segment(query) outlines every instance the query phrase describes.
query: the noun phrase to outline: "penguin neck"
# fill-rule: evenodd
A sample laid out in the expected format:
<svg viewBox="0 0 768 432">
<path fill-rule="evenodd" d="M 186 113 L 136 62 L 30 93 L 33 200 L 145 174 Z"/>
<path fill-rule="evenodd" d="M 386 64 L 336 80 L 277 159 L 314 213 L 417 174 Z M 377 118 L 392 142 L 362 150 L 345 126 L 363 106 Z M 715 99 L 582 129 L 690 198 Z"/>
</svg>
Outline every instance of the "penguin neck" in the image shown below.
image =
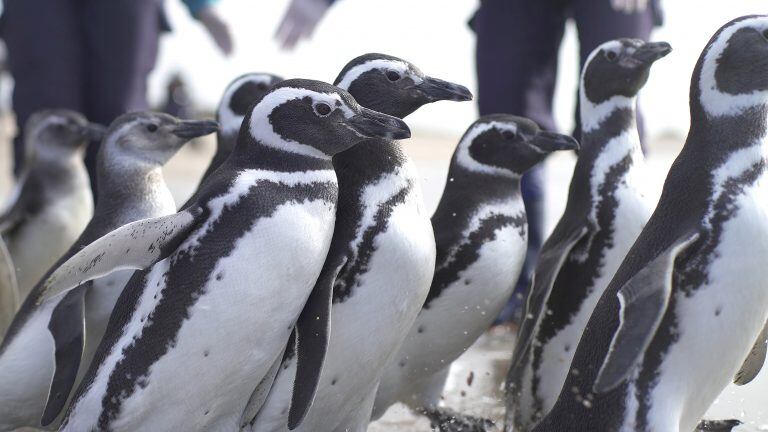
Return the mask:
<svg viewBox="0 0 768 432">
<path fill-rule="evenodd" d="M 405 153 L 401 144 L 396 141 L 384 139 L 368 139 L 349 149 L 339 153 L 333 157 L 333 165 L 342 184 L 363 184 L 375 180 L 384 174 L 394 172 L 408 161 L 408 157 Z"/>
<path fill-rule="evenodd" d="M 132 219 L 136 217 L 142 218 L 154 216 L 159 212 L 165 212 L 169 209 L 175 211 L 175 203 L 164 179 L 161 165 L 142 162 L 137 163 L 124 163 L 100 164 L 98 172 L 98 198 L 94 215 L 123 215 Z"/>
<path fill-rule="evenodd" d="M 462 196 L 471 201 L 503 201 L 521 198 L 521 176 L 517 175 L 505 175 L 476 171 L 459 164 L 454 158 L 449 169 L 444 191 L 444 195 Z"/>
<path fill-rule="evenodd" d="M 68 152 L 58 151 L 54 152 L 42 151 L 35 153 L 32 163 L 31 169 L 39 172 L 43 175 L 38 176 L 41 180 L 55 188 L 61 187 L 66 188 L 70 187 L 71 185 L 89 182 L 87 172 L 83 160 L 83 150 L 76 150 Z"/>
<path fill-rule="evenodd" d="M 712 170 L 721 168 L 730 162 L 737 153 L 743 156 L 742 162 L 735 161 L 739 166 L 747 159 L 758 162 L 766 157 L 768 152 L 768 103 L 757 105 L 744 109 L 736 115 L 711 116 L 702 109 L 693 108 L 691 114 L 691 126 L 688 137 L 679 157 L 686 159 L 691 166 L 696 166 L 699 172 L 709 174 Z"/>
<path fill-rule="evenodd" d="M 246 140 L 240 140 L 228 160 L 237 170 L 252 169 L 281 172 L 300 172 L 333 169 L 332 157 L 318 157 L 306 154 L 291 152 L 276 146 L 270 146 L 248 135 Z"/>
<path fill-rule="evenodd" d="M 643 158 L 636 121 L 636 98 L 629 98 L 618 96 L 613 97 L 597 105 L 588 100 L 582 92 L 581 100 L 582 140 L 569 191 L 569 205 L 573 205 L 572 201 L 585 202 L 585 197 L 590 197 L 596 187 L 593 182 L 602 182 L 605 177 L 594 174 L 597 169 L 604 170 L 611 168 L 605 164 L 612 165 L 618 163 L 626 157 L 631 157 L 627 172 L 635 162 L 642 162 Z M 589 200 L 594 203 L 596 199 Z"/>
</svg>

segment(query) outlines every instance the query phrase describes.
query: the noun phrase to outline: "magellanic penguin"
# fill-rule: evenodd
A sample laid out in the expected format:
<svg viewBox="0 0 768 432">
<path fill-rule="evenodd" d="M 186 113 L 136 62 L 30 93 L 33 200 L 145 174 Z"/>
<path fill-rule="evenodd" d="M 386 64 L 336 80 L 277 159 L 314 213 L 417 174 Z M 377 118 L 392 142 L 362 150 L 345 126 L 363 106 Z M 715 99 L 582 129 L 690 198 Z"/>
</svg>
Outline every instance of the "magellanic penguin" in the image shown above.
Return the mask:
<svg viewBox="0 0 768 432">
<path fill-rule="evenodd" d="M 649 182 L 636 123 L 636 96 L 648 79 L 652 64 L 672 51 L 668 43 L 648 43 L 638 40 L 622 39 L 604 43 L 592 52 L 583 69 L 580 92 L 581 101 L 582 139 L 581 148 L 571 181 L 565 212 L 543 247 L 535 271 L 525 317 L 514 352 L 507 381 L 507 426 L 522 431 L 529 430 L 554 404 L 565 378 L 575 349 L 595 305 L 653 211 L 655 201 L 646 188 Z"/>
<path fill-rule="evenodd" d="M 132 271 L 126 270 L 90 282 L 58 301 L 37 305 L 44 286 L 39 282 L 24 302 L 0 348 L 0 431 L 25 426 L 39 427 L 42 423 L 51 427 L 58 426 L 54 421 L 65 404 L 78 372 L 84 373 L 102 336 L 114 304 Z M 217 126 L 214 122 L 180 121 L 165 114 L 139 112 L 123 115 L 113 122 L 102 141 L 97 162 L 99 194 L 93 217 L 72 247 L 58 260 L 59 265 L 93 241 L 128 223 L 147 218 L 167 215 L 176 212 L 175 203 L 163 179 L 162 167 L 179 148 L 191 138 L 214 132 Z M 82 362 L 83 343 L 86 347 Z M 50 401 L 46 405 L 50 387 Z"/>
<path fill-rule="evenodd" d="M 280 364 L 289 334 L 296 328 L 297 354 L 308 361 L 293 391 L 313 393 L 325 352 L 318 342 L 327 333 L 331 293 L 308 300 L 325 261 L 333 232 L 337 194 L 337 182 L 331 157 L 367 138 L 380 137 L 403 139 L 411 134 L 403 121 L 359 106 L 347 92 L 325 83 L 307 80 L 286 80 L 273 87 L 249 112 L 243 123 L 237 145 L 231 156 L 205 181 L 194 202 L 174 215 L 134 222 L 95 241 L 56 270 L 47 281 L 44 301 L 54 299 L 83 281 L 123 268 L 145 269 L 134 274 L 118 300 L 105 335 L 61 426 L 62 431 L 103 430 L 182 430 L 237 431 L 246 413 L 257 412 Z M 311 403 L 311 393 L 297 399 Z M 293 406 L 302 413 L 307 407 Z"/>
<path fill-rule="evenodd" d="M 527 221 L 520 189 L 520 177 L 552 152 L 560 150 L 577 150 L 578 144 L 573 138 L 540 130 L 531 120 L 509 115 L 498 114 L 483 117 L 471 125 L 458 144 L 452 158 L 444 191 L 432 220 L 437 246 L 437 259 L 429 294 L 402 346 L 382 377 L 375 403 L 373 418 L 378 418 L 393 404 L 399 401 L 420 412 L 437 408 L 451 363 L 476 341 L 489 326 L 504 306 L 521 271 L 527 248 Z"/>
<path fill-rule="evenodd" d="M 339 201 L 332 245 L 319 281 L 323 290 L 334 290 L 331 316 L 332 330 L 315 401 L 300 429 L 307 431 L 364 431 L 368 423 L 378 378 L 404 338 L 426 296 L 432 278 L 435 256 L 435 245 L 428 214 L 424 208 L 417 170 L 399 142 L 376 138 L 334 156 L 333 163 L 339 182 Z M 402 59 L 382 54 L 366 54 L 350 61 L 341 71 L 335 82 L 340 87 L 346 89 L 365 107 L 403 118 L 425 104 L 442 100 L 471 100 L 471 93 L 464 87 L 426 76 L 416 66 Z M 252 426 L 253 431 L 288 431 L 288 415 L 291 397 L 298 362 L 289 349 L 267 401 Z"/>
<path fill-rule="evenodd" d="M 667 176 L 659 204 L 597 304 L 578 345 L 567 378 L 553 408 L 533 430 L 539 432 L 578 431 L 692 431 L 710 405 L 730 381 L 747 382 L 757 374 L 766 355 L 764 325 L 768 316 L 768 267 L 764 264 L 768 251 L 768 213 L 766 167 L 768 145 L 768 16 L 747 16 L 728 23 L 715 34 L 703 52 L 694 71 L 691 88 L 691 127 L 686 143 Z"/>
<path fill-rule="evenodd" d="M 87 224 L 93 213 L 93 200 L 87 173 L 82 159 L 85 147 L 91 139 L 98 139 L 103 132 L 102 126 L 89 124 L 82 115 L 69 110 L 43 110 L 32 115 L 25 125 L 25 143 L 28 153 L 24 170 L 8 204 L 0 219 L 0 234 L 5 243 L 15 270 L 15 277 L 18 291 L 14 297 L 21 302 L 45 272 L 74 242 Z M 0 322 L 9 323 L 11 318 L 4 314 Z M 10 287 L 1 286 L 0 291 L 6 293 Z M 0 336 L 4 333 L 5 327 L 1 327 Z"/>
<path fill-rule="evenodd" d="M 206 178 L 225 161 L 235 148 L 239 131 L 243 120 L 250 106 L 259 99 L 275 84 L 282 81 L 281 77 L 266 73 L 247 73 L 233 80 L 225 89 L 217 109 L 217 120 L 220 126 L 217 136 L 217 144 L 216 151 L 202 178 Z"/>
</svg>

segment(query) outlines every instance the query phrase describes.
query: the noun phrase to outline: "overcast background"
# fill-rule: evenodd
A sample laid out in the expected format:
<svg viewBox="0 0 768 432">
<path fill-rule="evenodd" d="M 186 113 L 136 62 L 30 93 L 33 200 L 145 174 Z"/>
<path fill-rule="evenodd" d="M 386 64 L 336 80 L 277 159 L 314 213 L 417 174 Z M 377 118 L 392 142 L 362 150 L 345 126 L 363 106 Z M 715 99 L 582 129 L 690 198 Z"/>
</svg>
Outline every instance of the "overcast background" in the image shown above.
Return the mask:
<svg viewBox="0 0 768 432">
<path fill-rule="evenodd" d="M 368 52 L 383 52 L 409 59 L 428 74 L 458 82 L 475 89 L 474 60 L 474 36 L 466 24 L 478 4 L 478 0 L 338 0 L 319 27 L 311 41 L 301 45 L 293 52 L 282 52 L 271 37 L 288 3 L 283 0 L 221 0 L 219 11 L 231 24 L 236 45 L 234 56 L 226 58 L 219 53 L 202 28 L 193 21 L 179 0 L 165 2 L 175 32 L 163 38 L 158 66 L 151 80 L 151 98 L 155 103 L 162 99 L 164 86 L 170 74 L 180 72 L 191 87 L 193 99 L 204 108 L 214 107 L 223 88 L 234 77 L 246 71 L 267 71 L 290 77 L 302 77 L 332 81 L 342 66 L 353 57 Z M 741 15 L 768 12 L 766 0 L 662 0 L 666 16 L 666 25 L 656 32 L 654 39 L 669 41 L 676 51 L 655 66 L 650 80 L 643 92 L 643 104 L 651 137 L 670 133 L 683 136 L 688 128 L 688 91 L 691 71 L 703 47 L 717 28 L 730 19 Z M 476 116 L 475 104 L 436 104 L 411 116 L 408 122 L 417 129 L 442 134 L 459 135 Z M 556 117 L 562 130 L 570 131 L 578 70 L 575 28 L 569 26 L 561 50 L 561 67 L 556 99 Z"/>
</svg>

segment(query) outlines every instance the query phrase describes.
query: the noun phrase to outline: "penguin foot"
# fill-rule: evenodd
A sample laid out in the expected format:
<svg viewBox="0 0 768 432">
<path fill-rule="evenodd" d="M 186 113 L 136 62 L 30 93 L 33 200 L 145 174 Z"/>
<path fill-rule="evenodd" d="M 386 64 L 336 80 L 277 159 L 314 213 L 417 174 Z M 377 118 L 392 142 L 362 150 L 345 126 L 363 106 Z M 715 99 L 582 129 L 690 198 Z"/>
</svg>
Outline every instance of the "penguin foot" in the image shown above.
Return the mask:
<svg viewBox="0 0 768 432">
<path fill-rule="evenodd" d="M 728 420 L 702 420 L 699 424 L 694 432 L 730 432 L 733 428 L 742 424 L 741 420 L 732 419 Z"/>
<path fill-rule="evenodd" d="M 455 412 L 449 409 L 441 408 L 435 408 L 433 409 L 424 409 L 420 412 L 429 419 L 433 430 L 441 432 L 488 432 L 495 431 L 495 424 L 492 420 L 484 418 L 471 416 Z"/>
</svg>

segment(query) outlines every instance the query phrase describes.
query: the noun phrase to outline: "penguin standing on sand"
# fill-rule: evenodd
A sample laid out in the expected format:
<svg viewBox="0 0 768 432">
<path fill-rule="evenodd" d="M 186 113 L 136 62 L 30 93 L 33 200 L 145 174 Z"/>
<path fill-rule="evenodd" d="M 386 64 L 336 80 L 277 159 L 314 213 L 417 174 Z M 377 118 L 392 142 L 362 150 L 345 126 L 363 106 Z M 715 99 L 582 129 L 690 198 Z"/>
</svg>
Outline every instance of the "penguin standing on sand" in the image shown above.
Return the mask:
<svg viewBox="0 0 768 432">
<path fill-rule="evenodd" d="M 504 306 L 521 271 L 527 248 L 527 222 L 520 189 L 520 177 L 552 152 L 560 150 L 577 150 L 578 144 L 573 138 L 540 130 L 536 124 L 528 119 L 498 114 L 483 117 L 471 125 L 459 143 L 452 158 L 445 189 L 432 220 L 437 246 L 437 261 L 428 297 L 398 353 L 389 364 L 381 380 L 372 417 L 377 420 L 393 403 L 400 401 L 418 412 L 434 410 L 438 404 L 451 363 L 481 336 Z"/>
<path fill-rule="evenodd" d="M 758 373 L 766 356 L 764 326 L 768 313 L 768 267 L 764 264 L 768 251 L 768 180 L 765 175 L 768 143 L 768 16 L 747 16 L 728 23 L 713 36 L 696 65 L 691 86 L 691 127 L 686 143 L 667 175 L 659 204 L 597 304 L 578 345 L 565 383 L 554 407 L 533 430 L 538 432 L 583 431 L 692 431 L 711 404 L 730 382 L 746 383 Z"/>
<path fill-rule="evenodd" d="M 331 334 L 314 404 L 299 430 L 312 431 L 364 431 L 368 423 L 379 376 L 400 345 L 424 300 L 430 284 L 435 257 L 434 239 L 428 215 L 425 211 L 416 168 L 399 142 L 377 138 L 336 155 L 333 162 L 339 181 L 339 201 L 332 245 L 316 289 L 332 291 Z M 423 105 L 440 100 L 468 101 L 472 94 L 464 87 L 426 76 L 412 64 L 399 58 L 381 54 L 367 54 L 351 60 L 340 73 L 335 84 L 346 89 L 365 107 L 403 118 Z M 289 419 L 293 381 L 296 377 L 297 357 L 289 354 L 291 346 L 265 404 L 252 426 L 253 431 L 286 431 L 297 419 Z"/>
<path fill-rule="evenodd" d="M 116 299 L 133 271 L 125 270 L 93 281 L 67 295 L 62 301 L 37 305 L 44 286 L 39 282 L 24 302 L 0 348 L 0 431 L 26 426 L 40 427 L 41 422 L 47 426 L 54 421 L 65 404 L 78 372 L 84 373 L 103 334 Z M 99 194 L 93 217 L 75 243 L 59 260 L 59 265 L 96 239 L 128 223 L 147 218 L 168 215 L 176 211 L 175 203 L 163 179 L 162 167 L 181 146 L 192 138 L 214 132 L 217 126 L 214 122 L 180 121 L 168 115 L 139 112 L 124 115 L 115 120 L 107 132 L 99 151 L 97 166 Z"/>
<path fill-rule="evenodd" d="M 334 227 L 337 185 L 331 157 L 367 138 L 384 137 L 401 140 L 411 134 L 403 121 L 359 106 L 348 93 L 328 84 L 307 80 L 286 80 L 273 87 L 250 111 L 243 122 L 235 151 L 204 183 L 192 204 L 173 215 L 131 223 L 91 243 L 50 276 L 42 302 L 55 298 L 82 282 L 125 267 L 146 269 L 135 273 L 119 298 L 98 351 L 75 396 L 60 430 L 65 431 L 100 430 L 238 430 L 245 412 L 257 412 L 279 366 L 290 333 L 296 328 L 297 355 L 308 360 L 309 371 L 297 370 L 302 377 L 314 374 L 326 353 L 315 336 L 328 326 L 330 296 L 310 296 L 319 276 L 329 248 Z M 297 399 L 311 403 L 315 383 L 310 380 L 296 380 Z M 292 411 L 305 412 L 306 406 L 291 406 Z"/>
<path fill-rule="evenodd" d="M 26 148 L 31 152 L 9 205 L 0 218 L 0 235 L 5 242 L 14 268 L 18 292 L 14 297 L 21 302 L 48 268 L 69 248 L 85 227 L 93 213 L 93 200 L 87 173 L 82 158 L 85 147 L 92 139 L 100 139 L 104 129 L 100 126 L 89 124 L 82 115 L 68 110 L 43 110 L 32 115 L 25 125 Z M 0 291 L 7 292 L 8 287 L 0 287 Z M 8 317 L 4 317 L 1 321 L 9 322 Z"/>
<path fill-rule="evenodd" d="M 264 73 L 249 73 L 241 76 L 232 81 L 225 89 L 217 110 L 217 120 L 220 126 L 217 136 L 217 144 L 216 151 L 202 178 L 206 178 L 225 161 L 235 148 L 239 131 L 243 120 L 250 106 L 259 99 L 275 84 L 283 80 L 275 75 Z"/>
<path fill-rule="evenodd" d="M 652 64 L 672 51 L 667 43 L 648 43 L 638 40 L 621 39 L 604 43 L 593 52 L 586 63 L 582 74 L 580 94 L 581 98 L 582 139 L 581 148 L 572 178 L 565 212 L 543 247 L 534 275 L 524 322 L 517 341 L 508 377 L 506 423 L 521 431 L 529 430 L 554 404 L 564 381 L 576 346 L 595 305 L 653 211 L 655 202 L 645 189 L 649 182 L 636 124 L 636 96 L 647 81 Z"/>
</svg>

